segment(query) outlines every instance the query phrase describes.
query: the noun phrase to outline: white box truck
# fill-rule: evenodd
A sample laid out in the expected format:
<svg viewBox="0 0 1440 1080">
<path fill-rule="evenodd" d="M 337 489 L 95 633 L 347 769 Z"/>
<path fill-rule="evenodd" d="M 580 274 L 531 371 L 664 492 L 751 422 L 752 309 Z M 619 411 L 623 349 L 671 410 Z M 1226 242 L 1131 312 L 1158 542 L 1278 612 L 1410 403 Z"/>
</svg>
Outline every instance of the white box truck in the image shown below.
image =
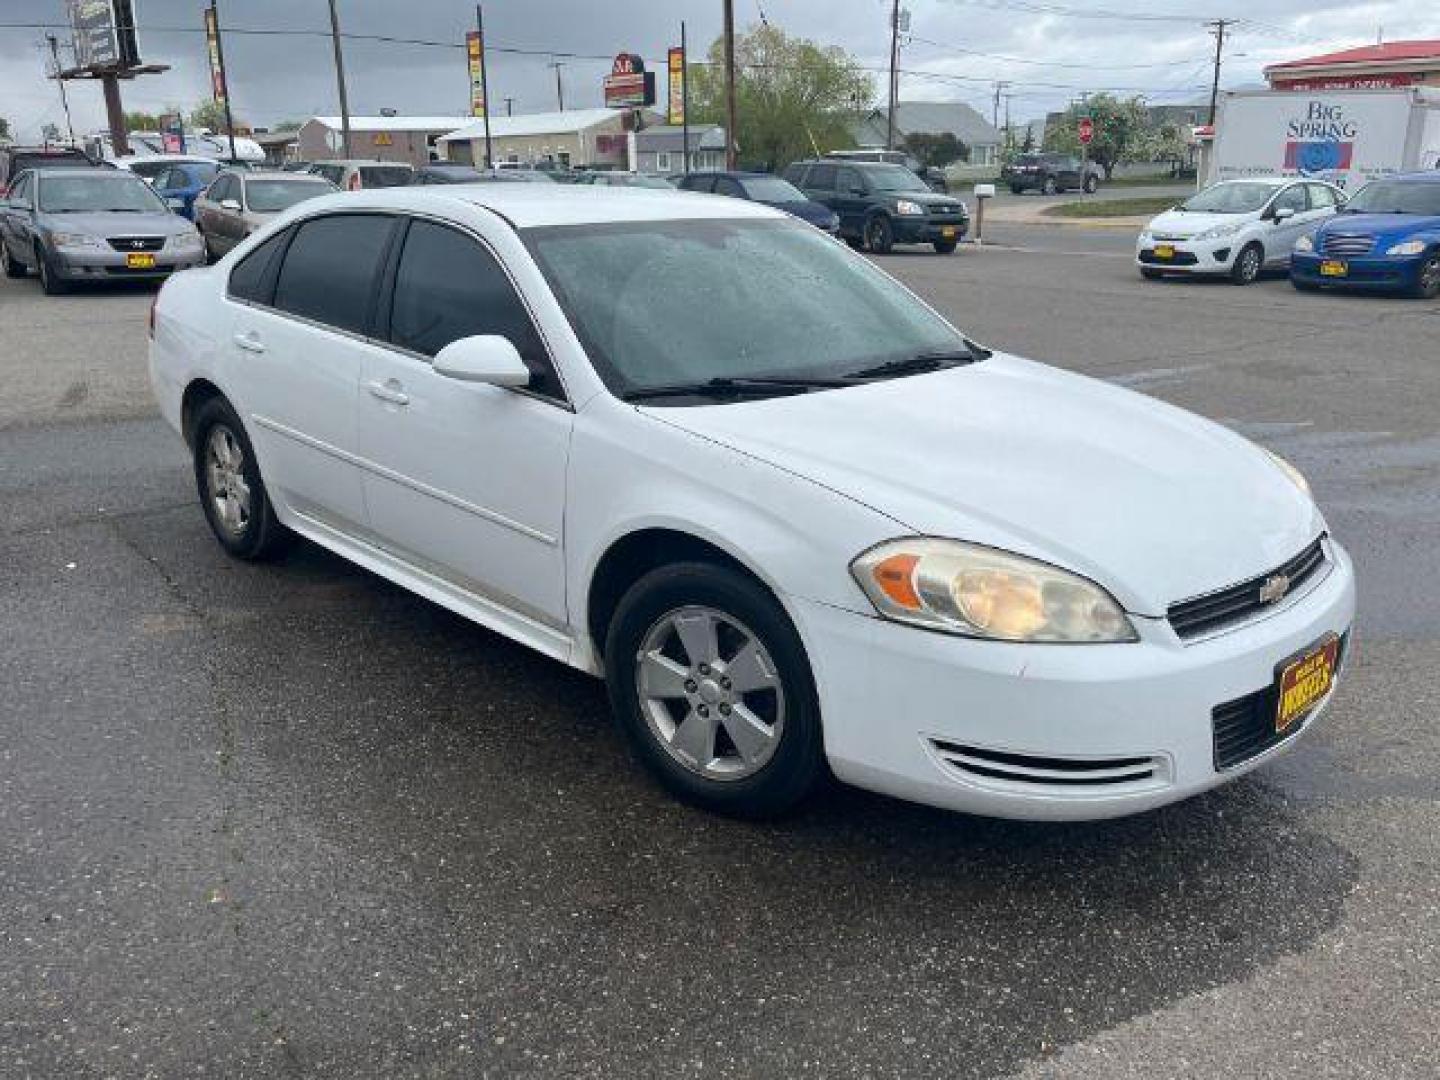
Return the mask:
<svg viewBox="0 0 1440 1080">
<path fill-rule="evenodd" d="M 1236 91 L 1225 93 L 1220 102 L 1206 183 L 1262 175 L 1304 175 L 1326 180 L 1353 192 L 1370 179 L 1395 173 L 1440 168 L 1440 90 L 1420 87 L 1390 89 L 1290 91 L 1276 90 Z"/>
</svg>

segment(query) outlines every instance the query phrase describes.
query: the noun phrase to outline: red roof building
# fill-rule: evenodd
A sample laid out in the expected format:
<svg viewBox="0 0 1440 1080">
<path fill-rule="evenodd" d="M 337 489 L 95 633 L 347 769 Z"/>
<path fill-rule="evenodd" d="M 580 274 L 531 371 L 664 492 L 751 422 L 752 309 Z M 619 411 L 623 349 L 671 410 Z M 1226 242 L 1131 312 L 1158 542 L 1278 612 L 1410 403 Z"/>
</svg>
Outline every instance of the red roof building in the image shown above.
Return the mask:
<svg viewBox="0 0 1440 1080">
<path fill-rule="evenodd" d="M 1411 86 L 1440 86 L 1440 39 L 1400 41 L 1360 47 L 1272 65 L 1265 69 L 1264 74 L 1273 89 L 1303 91 L 1322 89 L 1366 89 Z"/>
</svg>

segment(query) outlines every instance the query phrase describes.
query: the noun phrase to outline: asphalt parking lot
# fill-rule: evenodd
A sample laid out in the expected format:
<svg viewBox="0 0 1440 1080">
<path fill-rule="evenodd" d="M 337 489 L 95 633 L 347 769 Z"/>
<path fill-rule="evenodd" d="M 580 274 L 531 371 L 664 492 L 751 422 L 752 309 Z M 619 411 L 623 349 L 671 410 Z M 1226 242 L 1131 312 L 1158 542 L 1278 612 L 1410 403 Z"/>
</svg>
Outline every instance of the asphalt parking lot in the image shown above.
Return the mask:
<svg viewBox="0 0 1440 1080">
<path fill-rule="evenodd" d="M 229 561 L 207 533 L 181 444 L 155 417 L 145 377 L 146 290 L 43 298 L 34 280 L 0 283 L 0 1077 L 868 1076 L 881 1077 L 1434 1077 L 1440 1069 L 1440 683 L 1440 351 L 1440 303 L 1295 293 L 1283 279 L 1252 286 L 1138 280 L 1119 232 L 1005 225 L 953 257 L 900 253 L 881 261 L 985 343 L 1117 382 L 1226 422 L 1299 464 L 1360 569 L 1360 613 L 1350 673 L 1322 724 L 1287 758 L 1218 792 L 1145 816 L 1096 825 L 1041 826 L 971 819 L 837 788 L 790 820 L 762 826 L 717 819 L 672 803 L 627 761 L 597 685 L 306 544 L 266 567 Z"/>
</svg>

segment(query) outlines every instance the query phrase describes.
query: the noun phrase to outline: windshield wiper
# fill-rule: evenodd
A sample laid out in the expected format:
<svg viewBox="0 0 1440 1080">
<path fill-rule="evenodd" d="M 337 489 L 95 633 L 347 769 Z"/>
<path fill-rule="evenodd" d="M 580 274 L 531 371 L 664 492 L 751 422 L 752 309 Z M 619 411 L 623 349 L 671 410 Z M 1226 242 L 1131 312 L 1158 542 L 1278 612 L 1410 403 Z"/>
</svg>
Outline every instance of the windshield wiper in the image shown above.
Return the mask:
<svg viewBox="0 0 1440 1080">
<path fill-rule="evenodd" d="M 815 377 L 747 376 L 743 377 L 718 377 L 698 382 L 670 384 L 638 388 L 624 393 L 623 400 L 631 401 L 662 397 L 685 396 L 717 397 L 758 396 L 777 393 L 804 393 L 815 389 L 836 388 L 851 385 L 847 379 Z"/>
<path fill-rule="evenodd" d="M 936 350 L 919 352 L 915 354 L 849 373 L 846 378 L 853 380 L 866 380 L 925 373 L 977 362 L 990 357 L 991 351 L 966 338 L 964 342 L 966 348 L 959 350 Z"/>
</svg>

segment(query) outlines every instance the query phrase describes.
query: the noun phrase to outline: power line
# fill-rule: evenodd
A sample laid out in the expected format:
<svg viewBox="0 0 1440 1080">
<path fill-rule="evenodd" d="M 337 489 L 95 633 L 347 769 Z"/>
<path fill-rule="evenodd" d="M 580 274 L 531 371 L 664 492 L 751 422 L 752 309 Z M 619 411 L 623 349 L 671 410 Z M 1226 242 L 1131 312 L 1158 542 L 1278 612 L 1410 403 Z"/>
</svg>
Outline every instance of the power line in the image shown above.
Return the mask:
<svg viewBox="0 0 1440 1080">
<path fill-rule="evenodd" d="M 946 0 L 950 3 L 1033 14 L 1085 19 L 1155 23 L 1193 24 L 1200 20 L 1194 15 L 1188 15 L 1123 11 L 1104 9 L 1082 9 L 1036 0 Z"/>
<path fill-rule="evenodd" d="M 1171 68 L 1182 64 L 1203 60 L 1208 63 L 1208 57 L 1189 57 L 1161 63 L 1127 64 L 1074 63 L 1070 62 L 1037 60 L 964 48 L 917 36 L 912 34 L 909 40 L 944 49 L 959 54 L 997 60 L 1004 62 L 1032 66 L 1109 71 Z"/>
</svg>

